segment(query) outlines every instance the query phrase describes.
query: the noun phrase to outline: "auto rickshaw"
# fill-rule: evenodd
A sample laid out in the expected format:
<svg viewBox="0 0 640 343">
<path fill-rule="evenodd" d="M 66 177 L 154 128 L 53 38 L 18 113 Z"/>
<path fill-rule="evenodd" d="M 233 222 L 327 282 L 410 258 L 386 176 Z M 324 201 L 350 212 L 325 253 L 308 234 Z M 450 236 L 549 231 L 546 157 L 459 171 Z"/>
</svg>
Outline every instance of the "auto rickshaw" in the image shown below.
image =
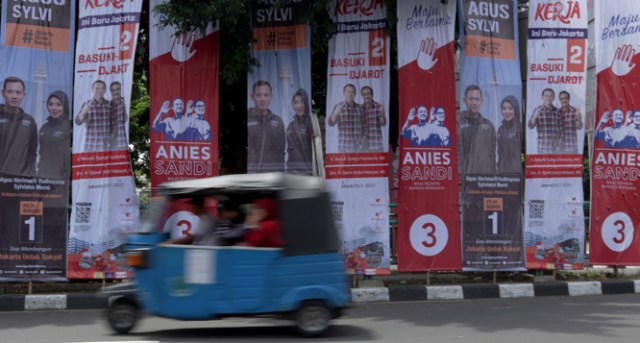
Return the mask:
<svg viewBox="0 0 640 343">
<path fill-rule="evenodd" d="M 126 333 L 134 328 L 141 312 L 159 316 L 183 320 L 219 319 L 223 317 L 274 314 L 276 318 L 292 319 L 298 331 L 305 336 L 320 336 L 328 329 L 331 319 L 337 318 L 350 301 L 350 292 L 337 232 L 334 225 L 328 195 L 321 178 L 273 173 L 261 174 L 231 175 L 168 183 L 162 186 L 161 194 L 165 200 L 154 204 L 150 217 L 142 226 L 143 230 L 128 237 L 127 255 L 130 266 L 135 269 L 135 280 L 103 288 L 99 295 L 109 298 L 107 318 L 112 329 L 119 333 Z M 223 246 L 179 245 L 167 243 L 170 234 L 162 229 L 168 204 L 194 196 L 231 197 L 246 199 L 267 196 L 277 199 L 279 217 L 284 244 L 283 248 L 259 248 L 247 246 Z"/>
</svg>

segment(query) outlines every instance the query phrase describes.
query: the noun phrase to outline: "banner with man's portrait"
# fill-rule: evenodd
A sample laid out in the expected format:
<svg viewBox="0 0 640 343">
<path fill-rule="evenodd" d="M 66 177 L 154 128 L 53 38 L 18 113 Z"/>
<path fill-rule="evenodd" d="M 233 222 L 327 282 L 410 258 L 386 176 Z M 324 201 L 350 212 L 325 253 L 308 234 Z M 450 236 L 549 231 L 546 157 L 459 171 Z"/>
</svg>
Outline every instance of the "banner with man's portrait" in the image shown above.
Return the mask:
<svg viewBox="0 0 640 343">
<path fill-rule="evenodd" d="M 398 267 L 400 271 L 461 270 L 459 198 L 458 181 L 458 164 L 456 146 L 456 88 L 454 71 L 455 65 L 455 33 L 456 1 L 450 1 L 443 5 L 440 0 L 398 1 L 398 71 L 400 103 L 399 135 L 400 151 L 399 163 L 398 238 L 397 243 Z"/>
<path fill-rule="evenodd" d="M 640 2 L 627 0 L 599 1 L 595 3 L 595 29 L 597 84 L 597 96 L 594 135 L 595 139 L 591 165 L 590 263 L 612 265 L 640 265 L 640 217 L 637 194 L 640 189 L 640 98 L 637 85 L 640 84 L 640 57 L 638 45 L 640 38 L 640 24 L 637 20 L 637 14 L 640 10 Z"/>
<path fill-rule="evenodd" d="M 463 270 L 522 270 L 525 265 L 522 222 L 522 139 L 521 88 L 517 25 L 517 4 L 515 0 L 459 0 L 460 30 L 462 43 L 459 99 L 460 109 L 457 118 L 457 131 L 458 153 L 462 192 L 462 228 Z"/>
<path fill-rule="evenodd" d="M 68 249 L 68 277 L 82 279 L 119 279 L 131 277 L 131 273 L 125 263 L 123 247 L 128 234 L 138 226 L 139 218 L 138 202 L 129 153 L 129 113 L 134 62 L 142 0 L 133 0 L 125 2 L 107 2 L 101 7 L 90 1 L 81 4 L 78 21 L 79 26 L 75 60 L 74 104 L 73 108 L 72 203 Z"/>
<path fill-rule="evenodd" d="M 526 146 L 525 227 L 525 240 L 527 267 L 531 269 L 581 269 L 584 265 L 585 248 L 584 239 L 584 222 L 582 178 L 586 105 L 586 65 L 588 13 L 586 0 L 565 0 L 553 2 L 537 0 L 529 2 L 528 34 L 527 105 L 525 121 L 527 142 Z"/>
<path fill-rule="evenodd" d="M 335 1 L 331 8 L 331 14 L 336 25 L 336 31 L 329 43 L 326 121 L 326 162 L 325 171 L 327 188 L 333 193 L 333 211 L 336 224 L 341 232 L 343 251 L 347 258 L 347 268 L 351 273 L 364 274 L 390 274 L 389 216 L 389 143 L 389 70 L 390 66 L 389 41 L 386 32 L 386 8 L 382 0 L 347 5 L 344 1 Z"/>
<path fill-rule="evenodd" d="M 150 162 L 152 189 L 157 190 L 163 182 L 193 179 L 218 175 L 219 171 L 218 110 L 218 96 L 219 80 L 218 75 L 219 37 L 217 25 L 210 25 L 205 32 L 193 31 L 176 37 L 174 27 L 160 27 L 161 14 L 155 11 L 155 6 L 168 1 L 164 0 L 151 0 L 150 5 L 150 60 L 151 132 Z"/>
<path fill-rule="evenodd" d="M 73 56 L 75 24 L 75 2 L 20 2 L 3 0 L 0 45 L 0 79 L 3 99 L 0 109 L 0 280 L 22 280 L 57 281 L 66 279 L 66 252 L 71 158 L 70 149 L 71 145 L 70 98 L 72 88 Z M 45 13 L 36 18 L 29 13 Z"/>
<path fill-rule="evenodd" d="M 247 173 L 282 172 L 304 175 L 322 175 L 319 169 L 322 165 L 322 147 L 318 122 L 311 105 L 311 70 L 310 29 L 306 20 L 308 1 L 302 0 L 276 6 L 268 2 L 258 2 L 252 9 L 251 18 L 254 41 L 251 47 L 252 56 L 257 60 L 260 66 L 253 69 L 248 75 L 247 96 L 248 110 L 247 114 L 248 136 Z"/>
<path fill-rule="evenodd" d="M 193 179 L 219 175 L 219 145 L 218 134 L 219 100 L 218 94 L 219 84 L 219 32 L 217 26 L 210 25 L 205 32 L 193 31 L 176 37 L 174 27 L 160 27 L 161 14 L 155 11 L 155 7 L 167 0 L 151 0 L 149 9 L 150 53 L 149 69 L 150 77 L 151 116 L 150 121 L 150 166 L 152 190 L 156 192 L 164 182 Z M 170 232 L 173 239 L 193 233 L 192 229 L 196 228 L 200 219 L 184 204 L 177 202 L 174 210 L 163 225 L 165 231 Z"/>
</svg>

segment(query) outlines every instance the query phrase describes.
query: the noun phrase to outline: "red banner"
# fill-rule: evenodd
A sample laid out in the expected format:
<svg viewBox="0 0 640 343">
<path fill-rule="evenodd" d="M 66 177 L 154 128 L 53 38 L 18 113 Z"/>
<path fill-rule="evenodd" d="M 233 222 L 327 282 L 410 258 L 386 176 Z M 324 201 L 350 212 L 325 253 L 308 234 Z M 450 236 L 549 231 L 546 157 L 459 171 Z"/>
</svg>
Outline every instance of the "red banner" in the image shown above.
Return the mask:
<svg viewBox="0 0 640 343">
<path fill-rule="evenodd" d="M 456 147 L 456 109 L 454 67 L 454 29 L 456 5 L 455 0 L 443 5 L 439 0 L 408 1 L 398 2 L 398 31 L 400 110 L 400 145 L 398 179 L 398 267 L 400 271 L 461 270 L 460 231 L 460 219 L 458 207 L 458 165 Z"/>
<path fill-rule="evenodd" d="M 162 0 L 154 0 L 150 4 L 153 15 L 150 21 L 150 52 L 151 138 L 150 155 L 151 182 L 154 191 L 164 182 L 199 178 L 219 175 L 218 130 L 218 63 L 219 37 L 217 28 L 209 27 L 204 35 L 197 31 L 174 37 L 174 29 L 170 27 L 162 29 L 158 26 L 159 16 L 153 9 Z"/>
<path fill-rule="evenodd" d="M 595 27 L 597 62 L 597 101 L 594 150 L 592 160 L 592 192 L 591 211 L 590 260 L 591 264 L 624 265 L 640 265 L 640 236 L 638 228 L 640 221 L 640 214 L 637 209 L 637 194 L 640 188 L 640 98 L 637 94 L 637 86 L 640 82 L 640 56 L 637 43 L 640 39 L 640 26 L 636 21 L 640 5 L 637 1 L 626 0 L 611 2 L 596 2 L 595 7 Z"/>
</svg>

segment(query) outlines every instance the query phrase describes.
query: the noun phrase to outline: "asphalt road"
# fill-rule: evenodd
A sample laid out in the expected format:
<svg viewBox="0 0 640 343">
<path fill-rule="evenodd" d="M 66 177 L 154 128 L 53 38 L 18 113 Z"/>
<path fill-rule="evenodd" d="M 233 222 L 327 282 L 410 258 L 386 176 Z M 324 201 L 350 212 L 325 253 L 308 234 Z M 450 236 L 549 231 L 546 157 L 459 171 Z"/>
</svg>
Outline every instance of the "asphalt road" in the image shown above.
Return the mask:
<svg viewBox="0 0 640 343">
<path fill-rule="evenodd" d="M 336 320 L 328 336 L 318 339 L 306 340 L 297 336 L 287 322 L 269 319 L 232 318 L 220 321 L 186 322 L 150 317 L 144 318 L 131 334 L 122 336 L 111 333 L 102 318 L 102 312 L 96 310 L 68 311 L 0 312 L 0 342 L 129 342 L 133 341 L 168 342 L 289 342 L 311 341 L 318 342 L 358 342 L 365 341 L 398 343 L 403 342 L 532 342 L 539 343 L 564 342 L 637 342 L 640 335 L 640 294 L 603 296 L 518 298 L 514 299 L 488 299 L 459 301 L 372 303 L 356 305 L 343 318 Z"/>
</svg>

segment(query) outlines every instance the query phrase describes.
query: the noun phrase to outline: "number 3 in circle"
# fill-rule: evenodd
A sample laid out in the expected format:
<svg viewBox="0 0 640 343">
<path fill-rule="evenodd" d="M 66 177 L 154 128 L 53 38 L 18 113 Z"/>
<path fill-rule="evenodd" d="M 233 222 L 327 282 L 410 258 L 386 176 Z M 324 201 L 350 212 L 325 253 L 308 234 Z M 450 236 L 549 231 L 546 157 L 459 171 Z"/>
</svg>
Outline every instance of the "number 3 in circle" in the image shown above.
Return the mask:
<svg viewBox="0 0 640 343">
<path fill-rule="evenodd" d="M 430 214 L 426 214 L 420 216 L 414 220 L 410 228 L 409 237 L 412 248 L 418 253 L 424 256 L 435 256 L 442 252 L 446 246 L 448 241 L 448 229 L 444 222 L 437 216 Z"/>
<path fill-rule="evenodd" d="M 608 216 L 603 222 L 601 230 L 601 237 L 605 245 L 611 250 L 615 252 L 622 252 L 628 249 L 633 240 L 634 234 L 634 229 L 632 220 L 625 212 L 615 212 Z"/>
</svg>

